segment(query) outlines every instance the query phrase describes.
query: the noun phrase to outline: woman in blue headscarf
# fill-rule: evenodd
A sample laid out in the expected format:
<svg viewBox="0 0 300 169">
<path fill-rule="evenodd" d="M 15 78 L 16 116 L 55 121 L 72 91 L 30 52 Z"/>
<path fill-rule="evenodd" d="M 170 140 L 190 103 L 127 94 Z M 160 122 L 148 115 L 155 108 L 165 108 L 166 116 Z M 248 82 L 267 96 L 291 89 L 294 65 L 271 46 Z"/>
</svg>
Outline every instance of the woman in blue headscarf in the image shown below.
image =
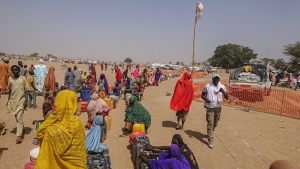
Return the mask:
<svg viewBox="0 0 300 169">
<path fill-rule="evenodd" d="M 144 152 L 140 154 L 141 158 L 147 163 L 148 163 L 151 169 L 190 169 L 190 167 L 189 163 L 185 157 L 181 154 L 179 146 L 176 144 L 172 144 L 170 145 L 168 153 L 163 152 L 158 154 L 156 153 L 146 153 Z M 144 156 L 148 156 L 159 156 L 158 160 L 150 160 Z"/>
<path fill-rule="evenodd" d="M 109 155 L 109 151 L 105 144 L 101 143 L 102 127 L 103 126 L 105 125 L 105 122 L 102 115 L 98 115 L 94 117 L 93 124 L 89 131 L 88 131 L 85 142 L 86 148 L 86 152 L 89 153 L 93 154 L 94 153 L 103 153 L 103 154 L 105 157 L 108 164 L 108 168 L 110 168 L 111 164 L 110 158 Z"/>
</svg>

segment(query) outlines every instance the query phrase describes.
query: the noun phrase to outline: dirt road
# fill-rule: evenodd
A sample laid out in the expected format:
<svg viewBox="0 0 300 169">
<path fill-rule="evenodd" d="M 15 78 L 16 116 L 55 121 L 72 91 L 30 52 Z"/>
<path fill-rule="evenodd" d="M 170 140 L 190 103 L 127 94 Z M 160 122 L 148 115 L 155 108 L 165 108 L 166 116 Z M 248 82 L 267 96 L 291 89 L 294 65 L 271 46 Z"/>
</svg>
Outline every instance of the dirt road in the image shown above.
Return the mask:
<svg viewBox="0 0 300 169">
<path fill-rule="evenodd" d="M 178 77 L 164 82 L 157 87 L 149 87 L 145 89 L 144 98 L 141 102 L 148 110 L 152 116 L 152 122 L 148 135 L 152 145 L 170 145 L 172 136 L 177 133 L 181 134 L 184 140 L 194 153 L 201 169 L 267 169 L 269 164 L 273 161 L 280 159 L 292 160 L 300 166 L 300 120 L 269 114 L 258 112 L 245 112 L 233 107 L 223 107 L 221 116 L 221 120 L 215 131 L 215 135 L 214 149 L 208 149 L 207 144 L 206 131 L 205 110 L 202 102 L 193 102 L 184 129 L 179 131 L 174 129 L 176 120 L 175 113 L 169 109 L 169 105 L 173 92 Z M 7 130 L 6 134 L 0 137 L 0 168 L 7 169 L 21 169 L 29 160 L 29 151 L 35 147 L 31 142 L 36 135 L 35 127 L 31 124 L 34 119 L 42 119 L 42 112 L 41 108 L 43 100 L 41 96 L 37 98 L 37 102 L 38 108 L 25 111 L 24 120 L 26 133 L 22 144 L 15 144 L 15 132 L 16 124 L 13 115 L 7 114 L 5 106 L 7 99 L 7 95 L 2 95 L 0 105 L 0 120 L 5 121 Z M 128 138 L 119 138 L 118 136 L 122 133 L 125 105 L 122 99 L 116 109 L 111 111 L 112 121 L 112 129 L 109 131 L 107 139 L 104 143 L 108 146 L 112 160 L 113 169 L 129 169 L 133 168 L 131 158 L 129 142 Z M 49 62 L 45 62 L 48 68 L 52 66 L 56 69 L 55 74 L 57 80 L 61 86 L 63 82 L 63 77 L 66 70 L 61 70 L 60 63 Z M 115 75 L 108 71 L 103 73 L 105 73 L 110 84 L 114 81 Z M 80 117 L 84 124 L 87 120 L 87 116 L 84 112 Z M 29 60 L 24 63 L 29 66 L 38 62 Z M 77 65 L 80 69 L 87 71 L 87 65 Z M 98 77 L 100 74 L 100 66 L 96 66 Z M 11 62 L 15 64 L 17 60 Z"/>
</svg>

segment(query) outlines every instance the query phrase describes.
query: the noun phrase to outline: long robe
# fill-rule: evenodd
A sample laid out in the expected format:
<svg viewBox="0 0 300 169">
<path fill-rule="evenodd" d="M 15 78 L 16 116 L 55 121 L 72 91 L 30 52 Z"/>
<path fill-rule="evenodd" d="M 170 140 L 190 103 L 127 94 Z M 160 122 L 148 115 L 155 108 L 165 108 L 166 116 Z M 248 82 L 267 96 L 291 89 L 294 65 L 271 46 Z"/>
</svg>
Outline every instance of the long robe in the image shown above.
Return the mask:
<svg viewBox="0 0 300 169">
<path fill-rule="evenodd" d="M 86 169 L 87 160 L 86 155 L 85 139 L 85 135 L 84 128 L 81 121 L 76 114 L 78 108 L 78 104 L 76 95 L 73 91 L 67 90 L 63 90 L 57 95 L 55 103 L 54 102 L 56 111 L 54 111 L 39 127 L 37 133 L 37 138 L 41 141 L 41 145 L 39 154 L 35 165 L 35 169 Z"/>
<path fill-rule="evenodd" d="M 174 94 L 172 97 L 170 104 L 170 108 L 175 111 L 180 111 L 184 110 L 184 111 L 188 112 L 190 108 L 194 94 L 194 89 L 190 80 L 191 76 L 191 73 L 187 72 L 185 72 L 181 79 L 178 80 L 174 90 Z"/>
<path fill-rule="evenodd" d="M 69 90 L 74 90 L 74 76 L 72 72 L 66 71 L 64 81 L 64 85 L 67 86 L 68 86 Z"/>
<path fill-rule="evenodd" d="M 49 84 L 50 86 L 50 91 L 56 91 L 55 81 L 56 83 L 55 75 L 54 73 L 55 69 L 54 67 L 50 67 L 49 70 L 49 71 L 45 79 L 44 84 L 43 91 L 47 90 L 45 89 L 45 85 Z"/>
<path fill-rule="evenodd" d="M 77 69 L 73 71 L 74 76 L 75 76 L 74 80 L 74 84 L 75 88 L 77 87 L 81 87 L 82 80 L 81 77 L 81 73 L 78 69 L 77 67 Z"/>
<path fill-rule="evenodd" d="M 4 64 L 0 64 L 0 82 L 1 90 L 6 92 L 7 90 L 8 92 L 8 79 L 11 75 L 12 74 L 11 72 L 10 65 L 6 63 L 2 63 Z"/>
<path fill-rule="evenodd" d="M 36 79 L 36 88 L 37 88 L 39 92 L 43 92 L 42 91 L 44 84 L 45 78 L 48 73 L 48 71 L 46 65 L 40 64 L 36 65 L 34 67 L 34 72 Z"/>
<path fill-rule="evenodd" d="M 116 75 L 116 81 L 118 81 L 120 83 L 122 79 L 122 74 L 120 70 L 121 69 L 118 69 Z"/>
<path fill-rule="evenodd" d="M 139 71 L 139 70 L 140 69 L 136 68 L 133 73 L 134 80 L 138 75 Z"/>
<path fill-rule="evenodd" d="M 155 80 L 156 84 L 158 84 L 160 80 L 160 78 L 162 75 L 161 71 L 159 70 L 157 70 L 155 74 Z"/>
</svg>

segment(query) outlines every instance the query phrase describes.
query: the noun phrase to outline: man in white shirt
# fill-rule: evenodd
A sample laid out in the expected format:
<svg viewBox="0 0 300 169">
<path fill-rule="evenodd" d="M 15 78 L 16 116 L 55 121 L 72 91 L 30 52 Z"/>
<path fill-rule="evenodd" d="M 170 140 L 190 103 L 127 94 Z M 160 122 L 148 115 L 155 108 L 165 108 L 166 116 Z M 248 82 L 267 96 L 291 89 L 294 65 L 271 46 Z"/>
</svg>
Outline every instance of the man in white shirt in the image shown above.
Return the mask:
<svg viewBox="0 0 300 169">
<path fill-rule="evenodd" d="M 213 149 L 213 132 L 217 124 L 220 119 L 221 108 L 223 103 L 223 95 L 226 100 L 228 100 L 228 96 L 227 92 L 226 87 L 219 82 L 220 81 L 220 77 L 217 73 L 212 76 L 212 82 L 204 86 L 201 97 L 204 101 L 204 106 L 206 109 L 207 132 L 208 138 L 208 144 L 209 148 Z"/>
</svg>

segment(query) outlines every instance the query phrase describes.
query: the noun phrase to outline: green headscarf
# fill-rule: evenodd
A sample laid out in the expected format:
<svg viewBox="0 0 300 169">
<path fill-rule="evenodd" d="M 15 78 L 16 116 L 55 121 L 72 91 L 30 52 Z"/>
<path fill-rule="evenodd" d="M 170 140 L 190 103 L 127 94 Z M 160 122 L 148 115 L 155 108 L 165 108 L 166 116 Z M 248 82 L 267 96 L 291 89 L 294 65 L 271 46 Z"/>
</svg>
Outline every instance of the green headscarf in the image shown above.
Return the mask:
<svg viewBox="0 0 300 169">
<path fill-rule="evenodd" d="M 145 109 L 141 103 L 139 103 L 136 96 L 132 95 L 129 100 L 130 101 L 128 110 L 125 115 L 125 121 L 127 120 L 134 123 L 141 123 L 145 124 L 145 127 L 148 128 L 150 127 L 151 123 L 151 116 L 147 110 Z"/>
</svg>

